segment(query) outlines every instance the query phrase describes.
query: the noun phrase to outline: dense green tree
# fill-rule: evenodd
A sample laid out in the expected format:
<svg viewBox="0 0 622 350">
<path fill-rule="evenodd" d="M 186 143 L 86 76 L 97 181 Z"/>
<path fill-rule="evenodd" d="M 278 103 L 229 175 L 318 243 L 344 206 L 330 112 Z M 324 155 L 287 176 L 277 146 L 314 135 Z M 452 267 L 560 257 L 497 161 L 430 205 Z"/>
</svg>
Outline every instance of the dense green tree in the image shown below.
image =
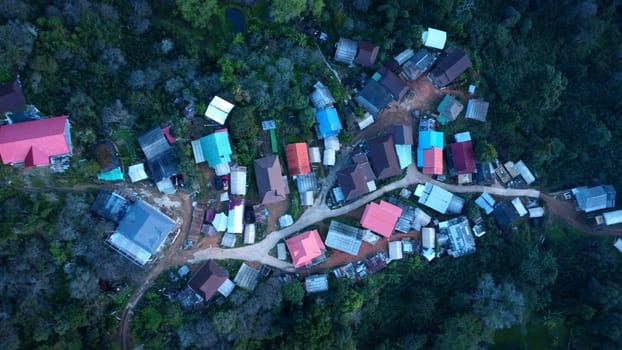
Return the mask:
<svg viewBox="0 0 622 350">
<path fill-rule="evenodd" d="M 300 16 L 306 8 L 307 4 L 307 0 L 271 0 L 271 11 L 270 13 L 274 20 L 278 22 L 288 22 L 293 19 Z M 316 0 L 312 1 L 313 6 L 318 6 L 318 4 L 323 4 L 321 0 Z"/>
<path fill-rule="evenodd" d="M 217 0 L 176 0 L 177 6 L 183 18 L 187 21 L 194 27 L 198 29 L 205 29 L 208 25 L 209 21 L 219 10 L 218 4 Z"/>
<path fill-rule="evenodd" d="M 302 304 L 305 293 L 301 283 L 295 279 L 286 283 L 283 287 L 283 300 L 289 303 L 293 306 L 302 306 Z"/>
</svg>

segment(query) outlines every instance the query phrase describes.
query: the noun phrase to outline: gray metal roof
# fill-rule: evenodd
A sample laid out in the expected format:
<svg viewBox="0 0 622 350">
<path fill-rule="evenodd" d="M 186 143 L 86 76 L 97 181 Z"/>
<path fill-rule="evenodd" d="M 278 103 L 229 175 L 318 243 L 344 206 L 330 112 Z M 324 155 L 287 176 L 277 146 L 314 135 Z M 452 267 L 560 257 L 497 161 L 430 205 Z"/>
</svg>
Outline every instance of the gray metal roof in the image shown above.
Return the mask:
<svg viewBox="0 0 622 350">
<path fill-rule="evenodd" d="M 305 280 L 305 288 L 308 293 L 313 293 L 327 291 L 329 290 L 327 275 L 309 275 Z"/>
<path fill-rule="evenodd" d="M 162 132 L 161 127 L 154 127 L 148 131 L 144 134 L 138 137 L 138 142 L 146 157 L 149 159 L 153 158 L 165 152 L 171 148 L 168 142 Z"/>
<path fill-rule="evenodd" d="M 156 253 L 164 241 L 175 225 L 174 221 L 155 208 L 143 201 L 139 200 L 129 207 L 124 217 L 120 222 L 116 232 L 152 254 Z"/>
<path fill-rule="evenodd" d="M 448 234 L 450 248 L 447 253 L 454 257 L 459 257 L 473 253 L 476 249 L 475 244 L 470 225 L 467 218 L 463 216 L 455 218 L 448 221 L 439 223 L 439 228 Z"/>
<path fill-rule="evenodd" d="M 336 61 L 348 64 L 352 64 L 353 61 L 357 53 L 358 47 L 358 43 L 350 39 L 344 38 L 340 38 L 336 45 L 336 49 L 334 59 Z"/>
<path fill-rule="evenodd" d="M 239 270 L 234 279 L 235 284 L 242 288 L 246 289 L 250 291 L 254 290 L 258 282 L 260 274 L 259 271 L 249 266 L 245 263 L 243 263 Z"/>
<path fill-rule="evenodd" d="M 333 220 L 330 225 L 325 244 L 328 247 L 342 251 L 355 256 L 358 255 L 362 240 L 365 230 L 355 227 Z"/>
<path fill-rule="evenodd" d="M 577 202 L 577 206 L 582 210 L 586 212 L 590 212 L 613 207 L 615 206 L 615 202 L 616 192 L 614 187 L 610 185 L 603 186 L 597 186 L 589 188 L 585 187 L 580 187 L 574 190 Z"/>
</svg>

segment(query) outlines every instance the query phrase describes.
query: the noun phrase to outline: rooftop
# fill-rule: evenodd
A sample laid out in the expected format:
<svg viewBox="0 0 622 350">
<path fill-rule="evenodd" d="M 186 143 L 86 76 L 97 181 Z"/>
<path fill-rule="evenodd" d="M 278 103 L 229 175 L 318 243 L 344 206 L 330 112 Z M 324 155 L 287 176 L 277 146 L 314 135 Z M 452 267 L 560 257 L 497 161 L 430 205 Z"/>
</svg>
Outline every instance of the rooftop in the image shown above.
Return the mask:
<svg viewBox="0 0 622 350">
<path fill-rule="evenodd" d="M 289 176 L 295 176 L 311 172 L 311 168 L 308 154 L 307 143 L 294 143 L 292 144 L 288 144 L 285 149 L 288 166 Z"/>
<path fill-rule="evenodd" d="M 310 230 L 293 237 L 286 240 L 286 244 L 292 258 L 294 266 L 297 268 L 311 265 L 314 259 L 318 258 L 324 255 L 324 252 L 326 248 L 317 230 Z"/>
<path fill-rule="evenodd" d="M 254 160 L 253 165 L 254 163 L 255 176 L 261 202 L 261 203 L 266 204 L 279 202 L 285 200 L 290 192 L 287 181 L 283 178 L 281 165 L 279 159 L 275 154 L 270 156 Z"/>
<path fill-rule="evenodd" d="M 376 203 L 372 202 L 367 205 L 361 219 L 361 226 L 385 237 L 390 237 L 402 212 L 402 209 L 394 205 L 384 201 L 380 201 L 380 203 Z"/>
<path fill-rule="evenodd" d="M 205 115 L 208 118 L 213 120 L 222 125 L 224 125 L 227 118 L 229 114 L 234 107 L 233 104 L 217 96 L 214 96 L 207 108 Z"/>
<path fill-rule="evenodd" d="M 332 220 L 330 225 L 325 243 L 326 246 L 349 254 L 354 256 L 358 255 L 360 247 L 362 243 L 362 239 L 366 230 L 348 225 L 334 220 Z"/>
<path fill-rule="evenodd" d="M 226 270 L 225 270 L 213 260 L 210 259 L 201 267 L 189 281 L 188 285 L 193 291 L 199 295 L 206 301 L 210 299 L 218 290 L 228 278 L 229 276 Z"/>
</svg>

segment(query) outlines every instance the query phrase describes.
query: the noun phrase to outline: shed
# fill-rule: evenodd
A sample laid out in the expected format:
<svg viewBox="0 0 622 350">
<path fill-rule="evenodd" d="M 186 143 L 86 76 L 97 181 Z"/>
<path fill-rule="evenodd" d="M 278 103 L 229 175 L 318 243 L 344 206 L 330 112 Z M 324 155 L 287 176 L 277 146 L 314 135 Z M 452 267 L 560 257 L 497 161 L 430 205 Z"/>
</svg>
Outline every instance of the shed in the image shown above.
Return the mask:
<svg viewBox="0 0 622 350">
<path fill-rule="evenodd" d="M 292 216 L 288 214 L 282 216 L 278 218 L 279 224 L 280 228 L 284 228 L 292 225 L 294 221 Z"/>
<path fill-rule="evenodd" d="M 528 213 L 521 200 L 517 197 L 512 200 L 512 204 L 516 210 L 520 217 L 527 215 L 527 213 Z"/>
<path fill-rule="evenodd" d="M 243 196 L 246 195 L 247 181 L 247 171 L 246 167 L 240 166 L 231 169 L 230 186 L 230 191 L 232 195 L 239 195 Z"/>
<path fill-rule="evenodd" d="M 479 121 L 484 122 L 486 121 L 489 106 L 489 102 L 482 99 L 470 99 L 468 102 L 466 111 L 465 118 Z"/>
<path fill-rule="evenodd" d="M 237 239 L 236 235 L 232 233 L 228 233 L 228 232 L 224 234 L 221 241 L 221 245 L 225 247 L 231 248 L 235 247 L 235 246 Z"/>
<path fill-rule="evenodd" d="M 305 290 L 309 293 L 314 293 L 328 291 L 329 288 L 327 276 L 322 274 L 320 275 L 310 275 L 306 277 L 305 282 Z"/>
<path fill-rule="evenodd" d="M 255 224 L 246 224 L 244 230 L 244 244 L 254 244 L 255 242 Z"/>
<path fill-rule="evenodd" d="M 218 292 L 226 298 L 232 293 L 235 287 L 235 285 L 228 277 L 218 289 Z"/>
<path fill-rule="evenodd" d="M 399 260 L 403 258 L 402 242 L 400 241 L 392 241 L 388 243 L 389 259 L 392 260 Z"/>
<path fill-rule="evenodd" d="M 622 223 L 622 210 L 617 210 L 615 211 L 607 212 L 602 215 L 603 216 L 604 224 L 608 226 L 620 223 Z"/>
<path fill-rule="evenodd" d="M 465 132 L 456 133 L 454 136 L 455 142 L 458 143 L 463 142 L 472 141 L 470 132 L 469 131 L 465 131 Z"/>
<path fill-rule="evenodd" d="M 454 95 L 446 94 L 437 108 L 439 115 L 437 118 L 438 122 L 442 124 L 446 124 L 449 122 L 453 121 L 457 118 L 464 108 L 464 105 L 457 100 Z"/>
<path fill-rule="evenodd" d="M 422 48 L 415 53 L 402 67 L 402 71 L 401 75 L 408 80 L 416 80 L 426 72 L 433 65 L 437 58 L 437 55 L 432 53 L 428 50 L 424 48 Z"/>
<path fill-rule="evenodd" d="M 225 231 L 227 229 L 227 225 L 228 219 L 227 215 L 223 213 L 217 213 L 214 218 L 212 224 L 216 230 L 216 231 L 221 232 Z"/>
<path fill-rule="evenodd" d="M 344 38 L 340 38 L 336 45 L 335 44 L 336 49 L 334 59 L 336 61 L 344 63 L 349 65 L 352 64 L 356 56 L 358 48 L 358 43 L 350 39 Z"/>
<path fill-rule="evenodd" d="M 311 163 L 321 163 L 322 159 L 319 147 L 310 147 L 309 150 L 309 158 Z"/>
<path fill-rule="evenodd" d="M 534 207 L 536 208 L 532 208 L 528 209 L 530 219 L 531 218 L 536 218 L 543 217 L 545 212 L 543 207 Z"/>
<path fill-rule="evenodd" d="M 483 192 L 475 201 L 476 204 L 485 211 L 486 214 L 489 214 L 493 212 L 493 209 L 496 203 L 496 202 L 492 196 L 486 192 Z"/>
<path fill-rule="evenodd" d="M 369 67 L 373 66 L 376 61 L 379 51 L 380 47 L 376 45 L 362 41 L 358 41 L 358 52 L 354 60 L 354 62 L 361 65 L 365 67 Z"/>
<path fill-rule="evenodd" d="M 357 257 L 361 245 L 363 236 L 366 230 L 348 225 L 334 220 L 332 220 L 329 228 L 325 242 L 326 246 L 346 253 Z"/>
<path fill-rule="evenodd" d="M 287 256 L 286 251 L 286 247 L 285 243 L 281 243 L 283 242 L 277 244 L 277 258 L 280 260 L 286 260 Z"/>
<path fill-rule="evenodd" d="M 438 29 L 428 28 L 428 30 L 422 33 L 422 40 L 424 46 L 433 48 L 441 50 L 444 48 L 447 38 L 447 33 Z"/>
<path fill-rule="evenodd" d="M 517 172 L 521 175 L 525 182 L 525 183 L 529 185 L 535 181 L 535 177 L 529 169 L 522 160 L 519 160 L 514 166 Z"/>
<path fill-rule="evenodd" d="M 148 177 L 145 171 L 144 163 L 138 163 L 140 164 L 131 165 L 128 169 L 128 174 L 132 183 L 144 180 L 148 178 Z"/>
<path fill-rule="evenodd" d="M 251 267 L 245 263 L 242 264 L 236 275 L 234 279 L 235 284 L 242 288 L 250 291 L 254 290 L 259 280 L 260 275 L 260 271 Z"/>
<path fill-rule="evenodd" d="M 334 166 L 336 162 L 336 157 L 335 150 L 333 149 L 325 149 L 324 152 L 324 156 L 323 165 L 328 166 Z"/>
<path fill-rule="evenodd" d="M 361 119 L 357 119 L 357 123 L 360 130 L 362 130 L 369 126 L 369 125 L 373 124 L 374 120 L 374 118 L 369 112 L 365 112 L 364 117 Z"/>
<path fill-rule="evenodd" d="M 341 146 L 338 138 L 336 135 L 332 136 L 331 136 L 324 138 L 324 145 L 325 149 L 330 149 L 335 151 L 339 151 Z"/>
<path fill-rule="evenodd" d="M 318 81 L 314 85 L 315 91 L 310 95 L 310 99 L 313 106 L 318 109 L 324 109 L 331 106 L 336 102 L 330 91 L 325 85 Z"/>
<path fill-rule="evenodd" d="M 413 163 L 413 158 L 412 145 L 410 144 L 396 144 L 395 147 L 396 152 L 398 159 L 400 168 L 403 169 L 407 168 L 409 165 Z"/>
<path fill-rule="evenodd" d="M 436 239 L 435 228 L 425 227 L 423 228 L 422 229 L 422 248 L 427 249 L 435 249 L 436 243 Z"/>
<path fill-rule="evenodd" d="M 208 118 L 215 121 L 223 126 L 229 114 L 234 107 L 233 104 L 217 96 L 214 96 L 207 108 L 205 115 Z"/>
<path fill-rule="evenodd" d="M 408 49 L 406 49 L 396 56 L 394 58 L 397 64 L 401 66 L 402 65 L 407 61 L 414 56 L 414 50 L 410 48 Z"/>
</svg>

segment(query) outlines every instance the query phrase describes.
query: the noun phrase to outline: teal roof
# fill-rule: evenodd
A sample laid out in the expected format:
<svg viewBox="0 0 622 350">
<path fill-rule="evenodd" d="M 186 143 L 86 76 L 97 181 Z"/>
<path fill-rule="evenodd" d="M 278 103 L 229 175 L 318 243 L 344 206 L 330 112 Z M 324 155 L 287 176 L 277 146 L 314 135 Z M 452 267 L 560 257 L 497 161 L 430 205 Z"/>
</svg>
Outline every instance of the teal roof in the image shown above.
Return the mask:
<svg viewBox="0 0 622 350">
<path fill-rule="evenodd" d="M 434 147 L 443 148 L 444 146 L 444 133 L 439 131 L 431 130 L 425 130 L 419 132 L 419 136 L 417 154 L 417 166 L 422 167 L 424 163 L 423 158 L 423 150 Z"/>
<path fill-rule="evenodd" d="M 200 139 L 200 143 L 205 159 L 210 167 L 214 167 L 219 164 L 231 162 L 232 151 L 228 135 L 228 132 L 220 131 L 203 137 Z"/>
<path fill-rule="evenodd" d="M 400 166 L 401 169 L 405 169 L 407 167 L 413 162 L 412 151 L 412 145 L 406 144 L 397 144 L 396 146 L 395 144 L 396 151 Z"/>
<path fill-rule="evenodd" d="M 124 176 L 120 166 L 109 171 L 100 173 L 96 176 L 99 180 L 108 181 L 122 181 L 124 178 Z"/>
</svg>

